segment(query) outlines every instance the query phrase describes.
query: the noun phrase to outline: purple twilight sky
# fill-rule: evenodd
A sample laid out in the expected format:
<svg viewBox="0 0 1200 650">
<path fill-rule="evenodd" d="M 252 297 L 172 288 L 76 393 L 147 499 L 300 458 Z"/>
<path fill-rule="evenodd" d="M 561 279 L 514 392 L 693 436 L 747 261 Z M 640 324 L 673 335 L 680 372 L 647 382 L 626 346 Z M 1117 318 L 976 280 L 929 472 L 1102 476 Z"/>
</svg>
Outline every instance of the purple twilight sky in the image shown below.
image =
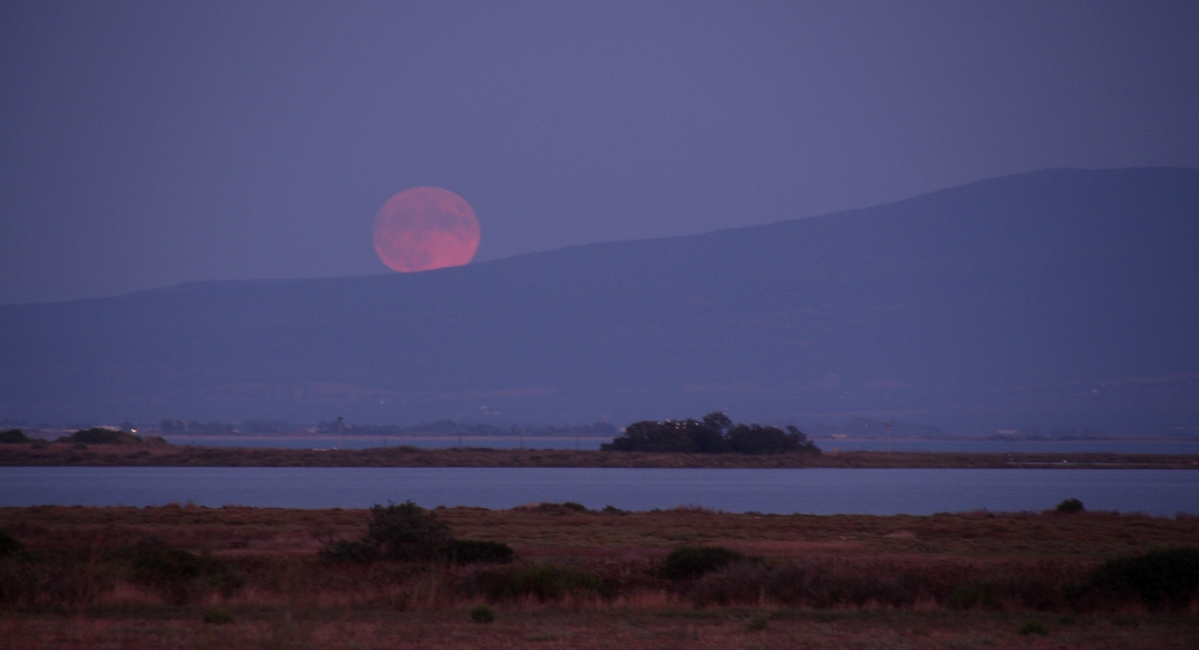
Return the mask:
<svg viewBox="0 0 1200 650">
<path fill-rule="evenodd" d="M 452 190 L 471 202 L 483 227 L 477 262 L 582 243 L 689 234 L 868 206 L 974 180 L 1050 167 L 1197 166 L 1197 5 L 1195 1 L 689 2 L 106 2 L 84 3 L 6 2 L 0 9 L 0 77 L 0 304 L 109 295 L 192 280 L 320 277 L 385 273 L 370 244 L 372 219 L 388 197 L 405 188 L 430 184 Z"/>
</svg>

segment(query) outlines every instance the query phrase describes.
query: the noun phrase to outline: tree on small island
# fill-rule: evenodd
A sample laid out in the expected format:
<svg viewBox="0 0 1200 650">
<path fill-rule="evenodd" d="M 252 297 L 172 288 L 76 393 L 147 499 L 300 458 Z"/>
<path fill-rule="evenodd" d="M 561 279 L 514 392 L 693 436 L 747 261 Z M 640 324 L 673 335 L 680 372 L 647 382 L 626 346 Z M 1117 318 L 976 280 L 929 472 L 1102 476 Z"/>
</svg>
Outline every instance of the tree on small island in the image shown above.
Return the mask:
<svg viewBox="0 0 1200 650">
<path fill-rule="evenodd" d="M 756 424 L 735 424 L 722 412 L 713 412 L 704 416 L 701 421 L 692 420 L 639 421 L 626 427 L 624 434 L 601 446 L 602 451 L 635 451 L 701 453 L 734 453 L 763 455 L 795 452 L 820 455 L 820 449 L 797 428 L 789 425 L 784 429 Z"/>
</svg>

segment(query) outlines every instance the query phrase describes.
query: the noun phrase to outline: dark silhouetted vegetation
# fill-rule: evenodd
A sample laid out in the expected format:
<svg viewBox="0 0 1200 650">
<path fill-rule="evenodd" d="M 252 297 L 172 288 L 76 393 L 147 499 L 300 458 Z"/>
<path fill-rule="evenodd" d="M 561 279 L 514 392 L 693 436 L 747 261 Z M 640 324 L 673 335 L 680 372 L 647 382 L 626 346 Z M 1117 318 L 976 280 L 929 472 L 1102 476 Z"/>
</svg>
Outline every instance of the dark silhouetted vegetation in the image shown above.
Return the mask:
<svg viewBox="0 0 1200 650">
<path fill-rule="evenodd" d="M 1088 577 L 1086 584 L 1074 594 L 1077 600 L 1099 598 L 1123 601 L 1133 595 L 1148 607 L 1181 607 L 1196 598 L 1198 585 L 1198 552 L 1196 547 L 1174 547 L 1138 555 L 1113 559 L 1096 568 Z"/>
<path fill-rule="evenodd" d="M 184 604 L 213 591 L 229 596 L 243 585 L 243 579 L 227 561 L 208 555 L 198 555 L 182 549 L 171 547 L 160 539 L 150 538 L 139 543 L 129 550 L 120 554 L 129 558 L 132 581 L 156 589 L 166 599 L 175 604 Z"/>
<path fill-rule="evenodd" d="M 495 613 L 491 608 L 485 605 L 480 605 L 473 608 L 470 613 L 471 619 L 477 623 L 492 623 L 495 619 Z"/>
<path fill-rule="evenodd" d="M 1057 505 L 1055 510 L 1060 513 L 1068 514 L 1082 512 L 1085 510 L 1084 505 L 1079 499 L 1074 498 L 1070 498 L 1064 500 Z"/>
<path fill-rule="evenodd" d="M 481 540 L 453 540 L 441 548 L 440 554 L 451 562 L 457 564 L 488 563 L 506 563 L 511 562 L 514 556 L 514 550 L 505 543 Z"/>
<path fill-rule="evenodd" d="M 4 558 L 17 555 L 24 551 L 24 545 L 5 531 L 0 530 L 0 558 Z"/>
<path fill-rule="evenodd" d="M 32 442 L 32 439 L 27 436 L 20 428 L 13 429 L 0 432 L 0 444 L 7 443 L 21 443 Z"/>
<path fill-rule="evenodd" d="M 326 561 L 339 562 L 370 563 L 381 560 L 394 560 L 414 562 L 444 561 L 456 564 L 491 563 L 505 563 L 513 561 L 514 551 L 507 544 L 481 540 L 456 540 L 451 537 L 449 526 L 437 518 L 435 514 L 409 500 L 402 504 L 376 505 L 371 508 L 367 534 L 359 540 L 327 540 L 318 553 Z"/>
<path fill-rule="evenodd" d="M 733 562 L 744 558 L 742 554 L 727 548 L 718 546 L 701 546 L 697 547 L 681 547 L 670 553 L 664 561 L 662 568 L 662 575 L 669 580 L 681 580 L 699 578 L 705 574 L 724 568 Z"/>
<path fill-rule="evenodd" d="M 136 444 L 144 442 L 141 437 L 122 431 L 98 427 L 94 427 L 86 430 L 80 430 L 70 435 L 59 438 L 57 442 L 62 442 L 82 444 Z"/>
<path fill-rule="evenodd" d="M 642 421 L 629 425 L 622 436 L 614 438 L 613 442 L 600 445 L 603 451 L 676 452 L 701 454 L 730 453 L 757 455 L 771 455 L 795 452 L 820 456 L 820 449 L 798 429 L 790 425 L 784 429 L 756 424 L 734 424 L 723 412 L 712 412 L 698 421 L 691 419 L 680 421 Z"/>
</svg>

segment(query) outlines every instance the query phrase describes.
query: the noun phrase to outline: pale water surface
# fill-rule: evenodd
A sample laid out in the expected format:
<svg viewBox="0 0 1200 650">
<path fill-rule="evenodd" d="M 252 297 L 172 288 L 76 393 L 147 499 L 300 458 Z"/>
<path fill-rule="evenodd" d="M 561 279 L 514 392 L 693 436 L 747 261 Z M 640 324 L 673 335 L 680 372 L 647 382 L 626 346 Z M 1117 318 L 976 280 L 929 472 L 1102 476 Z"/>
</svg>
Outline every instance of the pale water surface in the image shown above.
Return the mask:
<svg viewBox="0 0 1200 650">
<path fill-rule="evenodd" d="M 693 505 L 733 512 L 836 514 L 925 514 L 983 509 L 995 511 L 1038 511 L 1051 508 L 1065 498 L 1080 498 L 1088 509 L 1158 514 L 1197 513 L 1198 472 L 1186 470 L 941 469 L 657 469 L 595 468 L 330 468 L 122 467 L 1 467 L 0 506 L 57 505 L 157 505 L 188 502 L 211 507 L 234 504 L 262 507 L 322 508 L 329 507 L 360 508 L 390 501 L 412 500 L 427 508 L 439 505 L 508 508 L 526 503 L 575 501 L 593 509 L 611 505 L 628 511 Z"/>
</svg>

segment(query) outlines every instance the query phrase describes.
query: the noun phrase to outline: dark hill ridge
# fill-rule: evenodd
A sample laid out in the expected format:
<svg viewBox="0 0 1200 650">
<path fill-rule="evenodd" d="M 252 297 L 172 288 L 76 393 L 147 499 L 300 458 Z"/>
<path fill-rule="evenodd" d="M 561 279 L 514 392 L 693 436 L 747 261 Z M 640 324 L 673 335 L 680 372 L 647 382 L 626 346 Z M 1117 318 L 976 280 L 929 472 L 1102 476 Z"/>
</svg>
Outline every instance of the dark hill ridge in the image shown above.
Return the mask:
<svg viewBox="0 0 1200 650">
<path fill-rule="evenodd" d="M 40 420 L 275 417 L 405 423 L 439 418 L 574 422 L 694 416 L 720 408 L 741 420 L 843 421 L 854 415 L 894 417 L 963 432 L 1065 426 L 1117 433 L 1195 432 L 1197 337 L 1197 171 L 1185 169 L 1053 170 L 983 181 L 873 208 L 686 237 L 581 246 L 426 273 L 338 279 L 193 283 L 110 298 L 0 307 L 0 416 Z"/>
</svg>

